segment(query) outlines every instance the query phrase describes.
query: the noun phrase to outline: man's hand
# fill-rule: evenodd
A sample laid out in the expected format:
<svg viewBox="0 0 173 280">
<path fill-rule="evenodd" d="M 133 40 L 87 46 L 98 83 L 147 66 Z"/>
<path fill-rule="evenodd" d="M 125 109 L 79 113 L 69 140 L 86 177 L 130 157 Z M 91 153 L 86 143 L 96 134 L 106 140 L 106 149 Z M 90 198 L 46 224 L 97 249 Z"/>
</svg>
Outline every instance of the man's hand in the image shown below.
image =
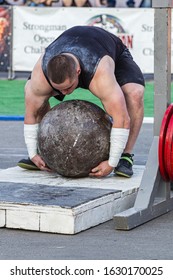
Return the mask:
<svg viewBox="0 0 173 280">
<path fill-rule="evenodd" d="M 103 177 L 108 175 L 112 172 L 114 168 L 110 166 L 109 167 L 108 161 L 104 161 L 100 163 L 97 167 L 93 168 L 89 174 L 89 176 L 93 177 L 97 177 L 98 178 Z"/>
<path fill-rule="evenodd" d="M 53 171 L 47 166 L 46 166 L 45 162 L 43 160 L 39 155 L 36 155 L 31 159 L 32 161 L 40 170 L 45 171 L 50 171 L 48 172 Z"/>
</svg>

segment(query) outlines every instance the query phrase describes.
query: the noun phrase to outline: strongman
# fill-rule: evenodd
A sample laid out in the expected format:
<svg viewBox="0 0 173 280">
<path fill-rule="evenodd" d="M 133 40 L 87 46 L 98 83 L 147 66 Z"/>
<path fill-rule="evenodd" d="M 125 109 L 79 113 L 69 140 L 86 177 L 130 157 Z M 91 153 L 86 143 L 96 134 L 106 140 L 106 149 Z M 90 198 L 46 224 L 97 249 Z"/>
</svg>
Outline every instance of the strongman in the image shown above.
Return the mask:
<svg viewBox="0 0 173 280">
<path fill-rule="evenodd" d="M 89 176 L 98 177 L 103 177 L 108 175 L 114 170 L 116 175 L 130 177 L 133 175 L 133 148 L 139 133 L 142 124 L 144 111 L 143 101 L 144 87 L 144 79 L 140 69 L 133 59 L 129 51 L 119 38 L 101 28 L 90 26 L 76 26 L 67 30 L 62 34 L 46 48 L 45 52 L 39 59 L 34 67 L 31 76 L 28 80 L 25 87 L 25 98 L 26 110 L 24 122 L 24 137 L 28 152 L 29 159 L 21 160 L 18 164 L 20 167 L 43 170 L 50 170 L 38 153 L 37 150 L 37 138 L 38 126 L 43 117 L 50 109 L 49 98 L 53 96 L 62 101 L 66 95 L 70 94 L 78 87 L 89 89 L 91 93 L 100 99 L 106 112 L 112 117 L 112 126 L 110 140 L 110 150 L 108 160 L 102 162 L 90 171 Z"/>
</svg>

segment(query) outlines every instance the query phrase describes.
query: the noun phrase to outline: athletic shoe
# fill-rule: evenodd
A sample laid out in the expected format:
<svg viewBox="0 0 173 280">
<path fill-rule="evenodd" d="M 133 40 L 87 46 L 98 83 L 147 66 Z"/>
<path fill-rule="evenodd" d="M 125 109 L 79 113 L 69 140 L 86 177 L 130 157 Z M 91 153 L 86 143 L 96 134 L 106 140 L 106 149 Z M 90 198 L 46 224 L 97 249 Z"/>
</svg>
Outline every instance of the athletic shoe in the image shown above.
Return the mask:
<svg viewBox="0 0 173 280">
<path fill-rule="evenodd" d="M 19 161 L 17 165 L 22 168 L 24 169 L 31 170 L 40 170 L 29 158 L 27 159 L 23 159 Z"/>
<path fill-rule="evenodd" d="M 116 175 L 125 177 L 130 178 L 133 174 L 133 168 L 132 170 L 133 162 L 133 158 L 134 154 L 124 153 L 121 156 L 121 157 L 117 166 L 114 170 L 114 171 Z"/>
</svg>

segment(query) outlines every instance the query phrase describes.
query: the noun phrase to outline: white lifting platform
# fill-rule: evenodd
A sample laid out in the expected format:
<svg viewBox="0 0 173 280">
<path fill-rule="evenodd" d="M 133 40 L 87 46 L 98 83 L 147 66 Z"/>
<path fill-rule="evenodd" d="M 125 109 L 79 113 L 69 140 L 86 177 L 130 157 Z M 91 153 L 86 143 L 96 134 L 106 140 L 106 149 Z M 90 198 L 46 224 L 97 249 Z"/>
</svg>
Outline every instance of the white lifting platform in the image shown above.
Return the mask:
<svg viewBox="0 0 173 280">
<path fill-rule="evenodd" d="M 125 210 L 133 206 L 140 182 L 143 174 L 144 166 L 134 166 L 134 175 L 130 180 L 125 178 L 115 177 L 113 173 L 107 177 L 99 179 L 86 177 L 75 179 L 62 177 L 56 173 L 49 172 L 24 170 L 19 167 L 5 169 L 0 171 L 0 227 L 4 227 L 16 229 L 21 229 L 45 232 L 67 234 L 74 234 L 83 231 L 112 219 L 115 214 Z"/>
</svg>

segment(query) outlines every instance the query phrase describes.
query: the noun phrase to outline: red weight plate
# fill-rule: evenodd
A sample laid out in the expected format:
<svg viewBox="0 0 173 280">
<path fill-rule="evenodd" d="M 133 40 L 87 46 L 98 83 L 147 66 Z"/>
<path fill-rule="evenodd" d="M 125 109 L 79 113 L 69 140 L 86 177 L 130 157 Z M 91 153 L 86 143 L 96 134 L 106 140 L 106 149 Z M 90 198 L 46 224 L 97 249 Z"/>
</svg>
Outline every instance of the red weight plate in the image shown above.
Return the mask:
<svg viewBox="0 0 173 280">
<path fill-rule="evenodd" d="M 170 178 L 173 183 L 173 140 L 172 142 L 171 149 L 170 162 L 170 176 L 171 174 Z"/>
<path fill-rule="evenodd" d="M 170 120 L 168 126 L 166 134 L 165 142 L 164 153 L 164 164 L 166 168 L 166 170 L 169 176 L 169 179 L 172 180 L 173 176 L 172 172 L 171 171 L 171 154 L 173 138 L 173 115 L 172 115 Z"/>
<path fill-rule="evenodd" d="M 164 151 L 165 141 L 167 129 L 171 116 L 173 113 L 173 104 L 170 104 L 165 112 L 162 122 L 160 130 L 159 139 L 158 153 L 159 163 L 159 167 L 162 178 L 166 181 L 169 181 L 169 176 L 165 167 L 164 160 Z"/>
</svg>

